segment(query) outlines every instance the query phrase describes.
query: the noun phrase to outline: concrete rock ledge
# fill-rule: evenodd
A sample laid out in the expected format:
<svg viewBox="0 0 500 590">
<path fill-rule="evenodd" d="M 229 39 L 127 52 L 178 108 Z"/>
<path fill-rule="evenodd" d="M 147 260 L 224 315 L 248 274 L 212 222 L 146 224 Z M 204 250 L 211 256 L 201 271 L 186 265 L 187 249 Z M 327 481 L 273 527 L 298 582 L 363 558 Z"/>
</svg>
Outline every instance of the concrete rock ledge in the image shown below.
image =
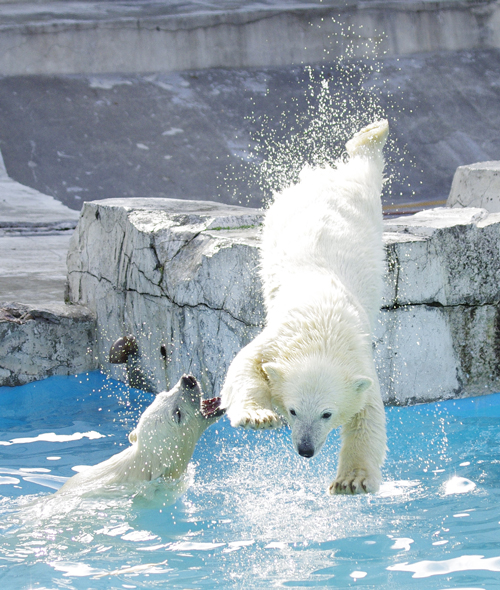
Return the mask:
<svg viewBox="0 0 500 590">
<path fill-rule="evenodd" d="M 229 362 L 241 347 L 258 333 L 263 320 L 259 281 L 255 279 L 259 253 L 258 228 L 262 220 L 261 211 L 209 202 L 162 199 L 113 199 L 86 203 L 71 242 L 68 258 L 69 301 L 82 304 L 94 311 L 97 318 L 97 352 L 100 364 L 115 377 L 120 377 L 120 369 L 107 363 L 110 345 L 118 337 L 130 333 L 137 336 L 144 372 L 159 390 L 166 388 L 185 372 L 192 372 L 201 379 L 204 389 L 208 392 L 219 389 Z"/>
<path fill-rule="evenodd" d="M 220 0 L 211 3 L 197 2 L 160 2 L 151 0 L 139 2 L 97 1 L 0 3 L 0 73 L 4 75 L 37 74 L 175 71 L 220 67 L 252 67 L 311 63 L 341 55 L 348 46 L 363 56 L 365 44 L 384 55 L 401 55 L 421 52 L 457 50 L 500 46 L 499 9 L 497 0 L 407 0 L 403 1 L 321 0 L 256 1 Z M 347 34 L 340 35 L 340 22 Z"/>
<path fill-rule="evenodd" d="M 11 386 L 20 385 L 56 374 L 65 375 L 96 369 L 97 364 L 93 356 L 93 349 L 95 338 L 95 318 L 90 311 L 79 306 L 63 305 L 66 280 L 66 265 L 65 260 L 71 234 L 78 221 L 78 213 L 66 207 L 51 197 L 16 182 L 7 176 L 0 153 L 0 386 Z"/>
<path fill-rule="evenodd" d="M 218 393 L 230 362 L 239 349 L 260 331 L 264 318 L 257 268 L 259 260 L 259 235 L 263 212 L 209 202 L 160 199 L 117 199 L 85 203 L 68 255 L 69 299 L 86 306 L 97 316 L 97 354 L 101 365 L 115 377 L 125 377 L 107 362 L 110 343 L 124 334 L 134 334 L 138 339 L 143 370 L 159 390 L 176 381 L 187 370 L 200 377 L 205 391 Z M 441 208 L 387 221 L 385 237 L 387 256 L 384 299 L 374 346 L 385 402 L 403 404 L 498 391 L 500 372 L 500 215 L 474 208 L 456 209 Z"/>
<path fill-rule="evenodd" d="M 451 190 L 447 202 L 447 206 L 455 208 L 458 207 L 479 207 L 487 209 L 490 212 L 500 212 L 500 161 L 487 161 L 458 167 L 454 175 Z"/>
<path fill-rule="evenodd" d="M 455 209 L 439 208 L 385 222 L 385 239 L 387 254 L 387 268 L 385 280 L 385 291 L 376 343 L 379 374 L 387 401 L 399 403 L 481 394 L 498 391 L 500 369 L 500 214 L 489 214 L 485 209 L 471 208 Z"/>
<path fill-rule="evenodd" d="M 17 386 L 57 374 L 75 374 L 95 369 L 92 344 L 95 340 L 95 318 L 93 314 L 79 306 L 55 305 L 41 307 L 14 303 L 0 305 L 0 386 Z"/>
</svg>

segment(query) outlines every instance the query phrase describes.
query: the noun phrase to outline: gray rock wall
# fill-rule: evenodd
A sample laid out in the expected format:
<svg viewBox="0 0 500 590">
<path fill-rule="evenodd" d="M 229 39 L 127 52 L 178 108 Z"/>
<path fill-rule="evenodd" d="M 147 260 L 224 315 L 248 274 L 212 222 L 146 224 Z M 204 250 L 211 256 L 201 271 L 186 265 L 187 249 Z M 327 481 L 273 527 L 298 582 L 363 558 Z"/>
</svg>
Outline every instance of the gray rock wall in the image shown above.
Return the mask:
<svg viewBox="0 0 500 590">
<path fill-rule="evenodd" d="M 88 306 L 97 316 L 97 352 L 101 365 L 115 377 L 124 378 L 123 369 L 108 364 L 109 345 L 118 337 L 131 333 L 138 338 L 143 369 L 160 390 L 175 382 L 182 373 L 189 371 L 200 377 L 205 391 L 218 393 L 233 355 L 260 331 L 264 318 L 258 273 L 261 211 L 204 202 L 158 199 L 116 199 L 85 204 L 68 256 L 69 294 L 71 301 Z M 406 403 L 498 391 L 500 371 L 499 349 L 500 339 L 500 214 L 489 214 L 483 209 L 449 209 L 441 208 L 387 221 L 385 237 L 387 257 L 384 298 L 374 345 L 383 394 L 387 403 Z"/>
<path fill-rule="evenodd" d="M 447 206 L 455 208 L 460 207 L 477 207 L 484 208 L 491 213 L 494 212 L 500 212 L 500 161 L 486 161 L 458 167 L 454 175 L 451 189 L 447 202 Z"/>
<path fill-rule="evenodd" d="M 93 370 L 97 367 L 93 352 L 95 336 L 95 317 L 89 310 L 77 305 L 67 306 L 63 304 L 66 281 L 66 255 L 72 230 L 77 226 L 78 214 L 49 196 L 18 183 L 8 177 L 0 153 L 0 386 L 12 386 L 21 385 L 53 375 L 67 375 Z"/>
<path fill-rule="evenodd" d="M 0 309 L 0 386 L 14 386 L 21 385 L 55 375 L 76 374 L 96 369 L 96 364 L 93 352 L 93 344 L 95 340 L 95 317 L 91 312 L 76 305 L 69 306 L 62 304 L 40 306 L 17 304 L 1 304 Z"/>
<path fill-rule="evenodd" d="M 263 214 L 256 210 L 220 205 L 216 203 L 162 199 L 115 199 L 98 202 L 86 203 L 72 241 L 68 257 L 69 296 L 72 302 L 84 303 L 97 314 L 97 349 L 101 365 L 117 378 L 122 370 L 107 363 L 110 345 L 118 337 L 130 333 L 137 337 L 145 371 L 161 391 L 185 372 L 192 372 L 201 379 L 206 391 L 218 390 L 229 362 L 240 348 L 257 334 L 263 318 L 259 284 L 255 279 L 258 262 L 258 228 Z"/>
<path fill-rule="evenodd" d="M 288 2 L 216 2 L 203 4 L 143 2 L 139 3 L 101 2 L 56 2 L 38 5 L 34 2 L 27 8 L 10 3 L 0 7 L 2 26 L 0 30 L 0 73 L 4 75 L 30 74 L 176 71 L 220 67 L 251 67 L 311 63 L 343 54 L 348 46 L 355 55 L 363 55 L 368 45 L 384 55 L 401 55 L 422 52 L 494 47 L 500 47 L 500 13 L 496 0 L 478 0 L 471 2 L 452 0 L 433 2 L 418 0 L 368 2 L 336 0 L 288 0 Z M 347 33 L 341 35 L 339 22 Z"/>
</svg>

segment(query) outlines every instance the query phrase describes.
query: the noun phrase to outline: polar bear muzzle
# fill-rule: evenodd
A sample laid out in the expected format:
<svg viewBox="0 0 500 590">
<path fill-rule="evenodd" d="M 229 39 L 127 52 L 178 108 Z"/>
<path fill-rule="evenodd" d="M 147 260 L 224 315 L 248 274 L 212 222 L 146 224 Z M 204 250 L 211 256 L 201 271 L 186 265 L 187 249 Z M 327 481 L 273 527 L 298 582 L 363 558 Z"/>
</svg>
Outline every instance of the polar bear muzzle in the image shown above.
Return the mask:
<svg viewBox="0 0 500 590">
<path fill-rule="evenodd" d="M 299 443 L 297 447 L 297 453 L 303 457 L 308 458 L 313 457 L 315 453 L 315 449 L 309 437 L 304 437 Z"/>
</svg>

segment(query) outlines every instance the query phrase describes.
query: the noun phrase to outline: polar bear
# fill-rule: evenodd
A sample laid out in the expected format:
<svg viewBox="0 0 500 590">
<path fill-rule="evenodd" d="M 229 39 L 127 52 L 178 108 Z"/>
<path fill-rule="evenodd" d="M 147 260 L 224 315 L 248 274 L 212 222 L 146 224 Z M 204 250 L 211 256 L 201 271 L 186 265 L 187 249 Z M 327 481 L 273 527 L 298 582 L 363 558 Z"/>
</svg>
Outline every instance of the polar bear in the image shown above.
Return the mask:
<svg viewBox="0 0 500 590">
<path fill-rule="evenodd" d="M 372 334 L 379 310 L 384 264 L 381 196 L 384 162 L 382 151 L 388 134 L 388 122 L 382 119 L 362 129 L 347 142 L 348 162 L 338 161 L 335 168 L 304 169 L 297 184 L 279 193 L 266 213 L 261 245 L 261 273 L 266 311 L 266 324 L 263 332 L 238 353 L 229 367 L 221 394 L 222 402 L 233 425 L 256 429 L 281 426 L 282 416 L 291 427 L 293 445 L 301 456 L 311 458 L 319 452 L 330 431 L 341 426 L 342 443 L 336 478 L 328 489 L 330 493 L 353 493 L 374 492 L 379 489 L 386 448 L 385 414 L 372 354 Z"/>
<path fill-rule="evenodd" d="M 58 491 L 58 493 L 74 492 L 81 493 L 110 485 L 153 480 L 160 477 L 178 479 L 183 475 L 192 456 L 196 443 L 206 428 L 217 420 L 225 412 L 220 407 L 220 397 L 202 401 L 202 392 L 194 376 L 184 374 L 179 381 L 170 391 L 159 393 L 140 418 L 137 426 L 129 435 L 131 446 L 107 460 L 83 471 L 70 478 Z"/>
</svg>

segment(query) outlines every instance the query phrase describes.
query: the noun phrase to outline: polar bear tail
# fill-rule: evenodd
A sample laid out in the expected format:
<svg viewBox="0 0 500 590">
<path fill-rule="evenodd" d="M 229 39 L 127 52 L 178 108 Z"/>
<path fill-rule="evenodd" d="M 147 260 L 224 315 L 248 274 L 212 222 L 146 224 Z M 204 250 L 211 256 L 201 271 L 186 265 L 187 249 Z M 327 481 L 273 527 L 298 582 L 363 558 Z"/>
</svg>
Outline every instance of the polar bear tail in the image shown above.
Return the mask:
<svg viewBox="0 0 500 590">
<path fill-rule="evenodd" d="M 363 128 L 352 137 L 346 144 L 346 150 L 351 157 L 356 156 L 361 156 L 370 155 L 377 152 L 380 153 L 385 144 L 389 130 L 388 120 L 382 119 Z"/>
</svg>

